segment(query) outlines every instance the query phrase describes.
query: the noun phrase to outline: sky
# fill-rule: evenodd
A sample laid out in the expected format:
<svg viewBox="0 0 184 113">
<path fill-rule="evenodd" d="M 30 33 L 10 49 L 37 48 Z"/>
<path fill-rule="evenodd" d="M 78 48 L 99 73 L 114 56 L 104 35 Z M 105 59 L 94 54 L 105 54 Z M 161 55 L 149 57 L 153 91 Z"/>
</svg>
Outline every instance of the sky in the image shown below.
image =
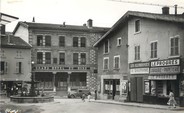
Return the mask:
<svg viewBox="0 0 184 113">
<path fill-rule="evenodd" d="M 116 2 L 119 0 L 63 0 L 0 0 L 0 12 L 14 16 L 19 18 L 19 19 L 10 23 L 6 25 L 6 31 L 11 32 L 13 31 L 17 23 L 20 21 L 32 22 L 33 17 L 35 17 L 35 22 L 41 23 L 45 23 L 62 24 L 64 22 L 69 25 L 82 25 L 87 22 L 88 18 L 93 20 L 93 26 L 100 27 L 112 27 L 119 19 L 120 18 L 128 11 L 138 11 L 145 12 L 158 13 L 162 13 L 162 6 L 148 5 L 137 4 L 121 2 Z M 178 5 L 178 14 L 180 14 L 184 12 L 184 0 L 120 0 L 123 1 L 137 2 L 141 3 L 156 4 L 169 6 L 173 6 L 176 4 Z M 170 8 L 170 13 L 174 15 L 174 8 Z"/>
</svg>

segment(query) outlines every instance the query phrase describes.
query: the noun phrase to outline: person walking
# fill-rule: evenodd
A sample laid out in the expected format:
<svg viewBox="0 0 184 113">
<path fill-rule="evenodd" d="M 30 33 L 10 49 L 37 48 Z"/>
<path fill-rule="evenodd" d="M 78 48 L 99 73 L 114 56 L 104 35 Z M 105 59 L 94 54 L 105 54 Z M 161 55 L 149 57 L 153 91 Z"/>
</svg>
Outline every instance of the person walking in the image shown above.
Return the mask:
<svg viewBox="0 0 184 113">
<path fill-rule="evenodd" d="M 174 94 L 172 90 L 170 90 L 169 97 L 169 99 L 167 103 L 169 106 L 169 107 L 172 106 L 175 108 L 176 108 L 176 102 L 174 96 Z"/>
<path fill-rule="evenodd" d="M 83 92 L 82 97 L 82 101 L 85 102 L 85 94 Z"/>
<path fill-rule="evenodd" d="M 97 90 L 95 90 L 95 100 L 97 100 Z"/>
<path fill-rule="evenodd" d="M 88 95 L 88 102 L 90 102 L 91 94 L 89 90 Z"/>
</svg>

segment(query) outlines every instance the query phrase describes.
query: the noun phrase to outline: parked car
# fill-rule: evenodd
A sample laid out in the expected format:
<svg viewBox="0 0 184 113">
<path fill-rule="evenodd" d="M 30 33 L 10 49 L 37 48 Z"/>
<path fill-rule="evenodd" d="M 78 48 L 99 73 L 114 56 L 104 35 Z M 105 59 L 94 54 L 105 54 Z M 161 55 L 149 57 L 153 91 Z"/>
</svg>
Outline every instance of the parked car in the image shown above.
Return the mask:
<svg viewBox="0 0 184 113">
<path fill-rule="evenodd" d="M 81 98 L 83 93 L 84 94 L 87 96 L 89 92 L 89 89 L 70 89 L 72 90 L 68 92 L 68 98 L 79 98 L 80 97 Z"/>
</svg>

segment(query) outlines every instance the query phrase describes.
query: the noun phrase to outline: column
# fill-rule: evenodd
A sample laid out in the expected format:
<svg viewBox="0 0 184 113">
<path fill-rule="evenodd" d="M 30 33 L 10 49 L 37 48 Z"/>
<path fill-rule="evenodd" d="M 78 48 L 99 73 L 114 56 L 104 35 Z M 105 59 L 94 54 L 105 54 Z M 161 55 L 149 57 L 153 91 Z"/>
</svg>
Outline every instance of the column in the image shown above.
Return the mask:
<svg viewBox="0 0 184 113">
<path fill-rule="evenodd" d="M 56 92 L 55 80 L 55 76 L 57 72 L 53 72 L 53 91 Z"/>
<path fill-rule="evenodd" d="M 67 85 L 67 90 L 68 92 L 71 91 L 70 81 L 70 77 L 72 72 L 68 72 Z"/>
</svg>

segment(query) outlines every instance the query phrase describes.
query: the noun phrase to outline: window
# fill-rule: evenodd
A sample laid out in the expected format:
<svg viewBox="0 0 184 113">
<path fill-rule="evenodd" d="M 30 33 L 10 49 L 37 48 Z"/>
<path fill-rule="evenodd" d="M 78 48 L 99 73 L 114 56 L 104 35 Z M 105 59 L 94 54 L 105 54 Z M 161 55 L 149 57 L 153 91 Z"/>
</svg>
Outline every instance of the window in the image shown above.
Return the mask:
<svg viewBox="0 0 184 113">
<path fill-rule="evenodd" d="M 121 41 L 121 37 L 120 37 L 118 38 L 117 39 L 117 46 L 120 46 L 122 42 Z"/>
<path fill-rule="evenodd" d="M 104 53 L 108 53 L 109 51 L 109 40 L 106 40 L 104 44 Z"/>
<path fill-rule="evenodd" d="M 53 64 L 57 64 L 57 58 L 53 58 Z"/>
<path fill-rule="evenodd" d="M 51 53 L 50 52 L 46 52 L 45 55 L 45 64 L 51 64 Z"/>
<path fill-rule="evenodd" d="M 86 38 L 85 37 L 81 37 L 81 47 L 86 47 Z"/>
<path fill-rule="evenodd" d="M 157 58 L 157 42 L 152 42 L 151 45 L 151 58 Z"/>
<path fill-rule="evenodd" d="M 73 53 L 73 63 L 74 65 L 78 65 L 78 53 Z"/>
<path fill-rule="evenodd" d="M 170 48 L 171 46 L 170 50 L 170 52 L 171 50 L 170 55 L 173 56 L 179 55 L 179 37 L 177 36 L 172 38 L 171 38 L 170 42 L 171 40 L 170 45 L 171 43 Z"/>
<path fill-rule="evenodd" d="M 86 63 L 86 53 L 81 53 L 81 65 L 85 65 Z"/>
<path fill-rule="evenodd" d="M 61 64 L 61 65 L 65 64 L 65 53 L 59 53 L 59 64 Z"/>
<path fill-rule="evenodd" d="M 16 65 L 16 73 L 20 73 L 18 74 L 22 73 L 22 69 L 23 65 L 22 67 L 22 62 L 17 62 Z"/>
<path fill-rule="evenodd" d="M 7 62 L 3 61 L 0 62 L 1 64 L 0 70 L 1 68 L 0 73 L 2 74 L 7 73 Z"/>
<path fill-rule="evenodd" d="M 107 57 L 106 56 L 103 60 L 103 69 L 105 70 L 109 69 L 109 58 Z"/>
<path fill-rule="evenodd" d="M 43 53 L 41 52 L 37 52 L 37 64 L 43 64 Z"/>
<path fill-rule="evenodd" d="M 73 37 L 73 47 L 78 47 L 78 37 Z"/>
<path fill-rule="evenodd" d="M 120 69 L 120 56 L 118 55 L 119 56 L 114 56 L 114 69 Z"/>
<path fill-rule="evenodd" d="M 135 60 L 140 60 L 140 46 L 135 46 Z"/>
<path fill-rule="evenodd" d="M 65 45 L 65 37 L 64 36 L 60 36 L 59 39 L 59 45 L 60 47 L 64 47 Z"/>
<path fill-rule="evenodd" d="M 51 36 L 45 36 L 45 46 L 51 46 Z"/>
<path fill-rule="evenodd" d="M 43 36 L 42 35 L 38 35 L 37 38 L 37 46 L 43 46 Z"/>
<path fill-rule="evenodd" d="M 139 32 L 140 30 L 140 20 L 136 20 L 135 23 L 135 32 Z"/>
</svg>

